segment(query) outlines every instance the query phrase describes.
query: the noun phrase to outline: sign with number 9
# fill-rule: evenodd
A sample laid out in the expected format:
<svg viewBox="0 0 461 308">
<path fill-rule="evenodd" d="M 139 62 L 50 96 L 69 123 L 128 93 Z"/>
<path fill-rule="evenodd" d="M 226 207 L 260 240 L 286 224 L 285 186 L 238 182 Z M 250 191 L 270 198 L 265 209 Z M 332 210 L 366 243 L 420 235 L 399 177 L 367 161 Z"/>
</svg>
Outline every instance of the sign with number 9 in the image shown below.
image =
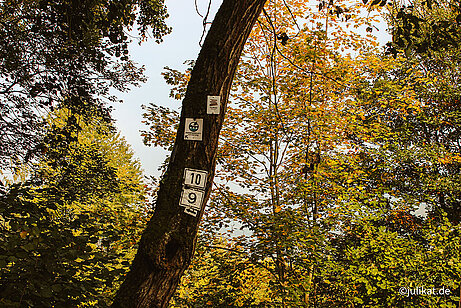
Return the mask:
<svg viewBox="0 0 461 308">
<path fill-rule="evenodd" d="M 204 191 L 192 188 L 183 188 L 180 201 L 180 206 L 191 207 L 200 211 L 204 197 Z"/>
</svg>

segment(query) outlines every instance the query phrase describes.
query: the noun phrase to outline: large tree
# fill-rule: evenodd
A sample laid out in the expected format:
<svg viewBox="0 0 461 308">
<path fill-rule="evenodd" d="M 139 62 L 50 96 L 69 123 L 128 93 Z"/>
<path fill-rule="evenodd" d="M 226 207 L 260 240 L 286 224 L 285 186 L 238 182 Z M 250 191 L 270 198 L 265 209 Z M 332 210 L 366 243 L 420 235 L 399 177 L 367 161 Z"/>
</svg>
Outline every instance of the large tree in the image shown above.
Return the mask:
<svg viewBox="0 0 461 308">
<path fill-rule="evenodd" d="M 183 102 L 179 127 L 168 168 L 160 184 L 154 213 L 140 241 L 139 248 L 131 269 L 120 289 L 113 304 L 114 307 L 166 307 L 178 284 L 181 276 L 189 264 L 194 251 L 198 226 L 204 209 L 203 205 L 196 217 L 186 214 L 179 204 L 182 190 L 184 168 L 190 168 L 208 171 L 203 203 L 205 205 L 209 196 L 213 180 L 219 134 L 225 115 L 227 99 L 244 44 L 264 6 L 265 0 L 242 0 L 237 2 L 232 0 L 224 0 L 215 17 L 194 67 Z M 185 118 L 203 118 L 203 141 L 184 140 Z M 206 101 L 208 95 L 221 95 L 221 113 L 217 115 L 207 115 Z"/>
</svg>

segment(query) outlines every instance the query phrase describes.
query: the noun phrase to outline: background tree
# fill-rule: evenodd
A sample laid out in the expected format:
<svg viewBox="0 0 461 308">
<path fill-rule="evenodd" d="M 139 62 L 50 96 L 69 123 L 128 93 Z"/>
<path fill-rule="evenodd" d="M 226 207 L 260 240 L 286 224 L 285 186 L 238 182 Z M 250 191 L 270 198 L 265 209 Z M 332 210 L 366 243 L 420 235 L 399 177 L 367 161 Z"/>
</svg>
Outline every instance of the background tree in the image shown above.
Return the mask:
<svg viewBox="0 0 461 308">
<path fill-rule="evenodd" d="M 323 174 L 317 174 L 320 161 L 315 161 L 316 157 L 322 155 L 322 160 L 335 160 L 337 155 L 328 153 L 338 145 L 339 133 L 328 128 L 337 125 L 337 130 L 342 131 L 346 125 L 339 112 L 347 102 L 339 100 L 340 95 L 348 95 L 341 82 L 353 80 L 353 61 L 349 56 L 343 57 L 332 48 L 365 48 L 366 41 L 338 24 L 338 20 L 347 18 L 342 14 L 332 16 L 329 9 L 318 12 L 308 7 L 307 3 L 288 4 L 269 2 L 266 6 L 265 16 L 261 17 L 250 38 L 234 84 L 235 88 L 234 103 L 229 105 L 227 117 L 220 140 L 219 162 L 217 189 L 204 223 L 216 230 L 226 226 L 225 221 L 238 222 L 247 235 L 238 242 L 255 265 L 261 262 L 270 264 L 271 278 L 270 283 L 274 293 L 271 304 L 280 305 L 305 305 L 305 295 L 311 292 L 309 278 L 312 264 L 316 263 L 315 247 L 323 247 L 324 227 L 316 222 L 321 216 L 319 207 L 329 207 L 335 195 L 328 196 L 322 183 Z M 150 107 L 146 116 L 148 122 L 152 122 L 152 131 L 144 133 L 146 142 L 158 145 L 168 145 L 168 139 L 161 136 L 170 136 L 175 114 L 169 113 L 162 109 Z M 181 87 L 188 78 L 168 69 L 165 78 L 179 88 L 173 95 L 181 98 Z M 307 14 L 313 20 L 304 29 L 297 29 L 292 19 Z M 292 38 L 284 47 L 277 39 L 277 34 L 283 32 Z M 326 22 L 334 31 L 333 38 L 327 39 L 323 28 Z M 349 21 L 349 26 L 362 24 L 366 19 L 355 18 Z M 356 14 L 360 7 L 349 9 L 349 14 Z"/>
<path fill-rule="evenodd" d="M 274 305 L 336 307 L 356 305 L 425 305 L 453 307 L 459 298 L 456 293 L 459 286 L 459 226 L 446 218 L 446 211 L 434 204 L 439 217 L 418 217 L 414 211 L 435 199 L 421 189 L 436 178 L 447 181 L 445 169 L 430 180 L 422 181 L 419 165 L 438 164 L 435 154 L 441 150 L 435 143 L 420 151 L 421 137 L 406 120 L 420 112 L 424 95 L 418 89 L 435 81 L 414 70 L 419 68 L 417 61 L 393 60 L 368 47 L 376 43 L 364 40 L 337 26 L 338 18 L 365 25 L 372 20 L 345 16 L 355 14 L 347 7 L 327 7 L 322 21 L 330 25 L 290 34 L 290 27 L 283 28 L 283 22 L 297 15 L 296 6 L 290 6 L 291 12 L 280 2 L 276 11 L 270 2 L 266 8 L 266 18 L 261 18 L 250 39 L 235 82 L 235 104 L 230 104 L 221 137 L 217 186 L 203 228 L 215 232 L 214 236 L 222 236 L 226 229 L 235 234 L 235 226 L 242 227 L 243 235 L 234 239 L 253 265 L 266 265 L 272 296 L 269 302 Z M 176 114 L 150 106 L 146 117 L 154 130 L 144 132 L 146 142 L 159 145 L 168 145 Z M 205 267 L 191 268 L 177 296 L 183 299 L 220 297 L 219 289 L 198 290 Z M 453 295 L 446 297 L 406 297 L 398 293 L 400 287 L 448 287 Z M 172 95 L 180 97 L 187 78 L 170 68 L 164 77 L 177 87 Z M 447 133 L 456 139 L 459 126 L 452 124 L 448 130 L 435 133 L 440 137 Z M 291 38 L 286 45 L 275 44 L 278 34 L 285 32 Z M 457 186 L 454 174 L 448 183 L 452 189 Z M 450 265 L 438 266 L 444 258 L 449 258 Z M 457 157 L 454 152 L 447 157 Z"/>
<path fill-rule="evenodd" d="M 436 0 L 428 0 L 424 1 L 394 2 L 389 5 L 390 10 L 390 14 L 388 15 L 390 28 L 392 35 L 392 42 L 387 43 L 387 52 L 396 57 L 398 53 L 403 53 L 407 55 L 415 53 L 430 56 L 434 53 L 437 53 L 449 51 L 453 48 L 457 49 L 460 43 L 461 7 L 461 2 L 458 0 L 440 1 Z"/>
<path fill-rule="evenodd" d="M 452 223 L 457 224 L 461 222 L 459 198 L 459 175 L 460 159 L 459 132 L 460 116 L 459 110 L 460 92 L 459 82 L 460 76 L 457 68 L 461 60 L 460 55 L 459 38 L 451 37 L 454 43 L 448 46 L 443 42 L 447 38 L 437 31 L 437 25 L 444 22 L 446 18 L 455 18 L 459 12 L 459 7 L 450 2 L 443 5 L 438 5 L 431 8 L 421 4 L 414 7 L 415 11 L 423 13 L 430 21 L 418 30 L 418 34 L 433 41 L 434 45 L 439 44 L 438 49 L 430 48 L 423 52 L 417 44 L 406 47 L 405 64 L 392 71 L 388 78 L 395 76 L 400 80 L 408 84 L 408 88 L 419 102 L 409 106 L 405 109 L 395 111 L 396 118 L 386 119 L 395 131 L 394 137 L 389 139 L 390 147 L 395 148 L 409 166 L 405 167 L 399 164 L 399 175 L 404 176 L 408 174 L 418 181 L 412 181 L 409 188 L 418 193 L 420 201 L 427 203 L 432 214 L 436 216 L 442 213 L 437 210 L 442 209 L 448 216 Z M 450 24 L 453 29 L 459 27 L 459 23 L 454 22 Z M 449 31 L 457 35 L 459 30 Z M 399 150 L 396 146 L 399 141 Z"/>
<path fill-rule="evenodd" d="M 135 245 L 147 219 L 147 206 L 145 202 L 145 190 L 139 163 L 133 159 L 133 153 L 124 139 L 119 136 L 110 125 L 101 119 L 85 124 L 79 116 L 74 115 L 67 109 L 61 109 L 50 116 L 41 159 L 26 181 L 9 185 L 1 199 L 1 214 L 0 263 L 1 267 L 0 302 L 3 307 L 42 306 L 68 307 L 81 305 L 103 307 L 109 304 L 130 261 L 134 255 Z M 71 132 L 73 139 L 69 140 L 67 121 L 77 121 L 83 127 L 79 133 Z"/>
<path fill-rule="evenodd" d="M 4 169 L 10 165 L 11 161 L 29 159 L 31 155 L 37 152 L 35 148 L 43 135 L 42 125 L 43 115 L 57 106 L 63 106 L 87 118 L 94 114 L 106 120 L 110 119 L 109 110 L 104 103 L 117 98 L 109 96 L 109 89 L 114 88 L 121 91 L 126 91 L 130 85 L 137 85 L 145 79 L 142 68 L 137 67 L 128 57 L 128 45 L 130 41 L 125 32 L 137 24 L 139 33 L 144 40 L 150 30 L 157 42 L 171 30 L 163 22 L 167 16 L 163 0 L 107 1 L 72 1 L 66 0 L 54 1 L 40 0 L 28 1 L 14 0 L 0 2 L 0 167 Z"/>
<path fill-rule="evenodd" d="M 199 241 L 197 248 L 197 253 L 188 269 L 183 277 L 180 285 L 171 302 L 171 307 L 217 307 L 221 306 L 232 307 L 266 307 L 272 303 L 272 299 L 275 295 L 270 285 L 270 281 L 272 280 L 270 271 L 262 265 L 257 265 L 251 262 L 247 254 L 243 251 L 241 247 L 233 246 L 228 242 L 219 239 L 215 239 L 212 246 Z"/>
</svg>

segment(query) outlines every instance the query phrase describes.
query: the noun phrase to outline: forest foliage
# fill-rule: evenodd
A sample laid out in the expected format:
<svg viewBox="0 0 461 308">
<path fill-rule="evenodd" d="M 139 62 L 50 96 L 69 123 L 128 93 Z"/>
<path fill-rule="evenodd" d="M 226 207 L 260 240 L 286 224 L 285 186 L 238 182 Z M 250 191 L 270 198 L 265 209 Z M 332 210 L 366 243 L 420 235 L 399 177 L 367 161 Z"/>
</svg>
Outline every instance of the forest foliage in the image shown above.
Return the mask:
<svg viewBox="0 0 461 308">
<path fill-rule="evenodd" d="M 67 123 L 76 117 L 66 109 L 61 109 L 50 116 L 48 132 L 45 141 L 46 150 L 35 168 L 24 168 L 22 174 L 23 179 L 9 183 L 3 192 L 1 200 L 1 220 L 2 236 L 0 242 L 0 263 L 2 270 L 0 287 L 1 305 L 5 307 L 42 306 L 68 307 L 81 305 L 102 307 L 108 306 L 134 254 L 135 246 L 148 218 L 147 193 L 139 163 L 133 159 L 133 153 L 123 138 L 101 119 L 93 119 L 91 124 L 84 124 L 79 120 L 82 130 L 78 133 L 71 133 L 75 140 L 69 141 L 61 130 L 68 128 Z"/>
<path fill-rule="evenodd" d="M 0 119 L 0 165 L 3 169 L 30 159 L 38 153 L 37 149 L 43 136 L 43 115 L 62 105 L 87 119 L 95 116 L 110 120 L 110 112 L 106 102 L 117 100 L 108 90 L 113 89 L 124 91 L 145 81 L 142 67 L 138 67 L 129 57 L 128 45 L 131 39 L 126 32 L 137 26 L 141 41 L 150 36 L 158 41 L 171 30 L 163 21 L 168 16 L 162 0 L 104 1 L 35 0 L 31 1 L 11 0 L 0 2 L 0 105 L 2 112 Z"/>
<path fill-rule="evenodd" d="M 413 1 L 410 6 L 388 1 L 316 1 L 288 0 L 268 2 L 246 45 L 234 82 L 220 139 L 214 187 L 203 218 L 194 259 L 170 304 L 176 307 L 459 307 L 461 292 L 461 133 L 460 42 L 461 8 L 459 1 Z M 8 165 L 7 157 L 16 157 L 15 180 L 2 179 L 0 213 L 0 305 L 10 307 L 32 306 L 79 307 L 109 305 L 135 253 L 136 244 L 152 210 L 146 200 L 151 193 L 127 143 L 117 134 L 103 101 L 111 86 L 123 90 L 144 80 L 141 69 L 134 66 L 128 56 L 127 38 L 123 30 L 138 24 L 142 35 L 152 26 L 155 40 L 170 31 L 163 22 L 166 15 L 162 1 L 91 1 L 77 11 L 73 1 L 8 1 L 0 5 L 0 79 L 1 126 L 12 133 L 2 133 L 1 166 Z M 144 107 L 144 122 L 150 127 L 142 132 L 145 144 L 171 150 L 179 121 L 178 110 L 152 104 Z M 182 100 L 192 69 L 183 72 L 167 67 L 163 73 L 174 99 Z M 450 290 L 443 296 L 404 294 L 400 290 L 414 290 L 419 287 Z M 383 49 L 375 36 L 381 23 L 387 23 L 393 38 Z M 40 118 L 33 109 L 46 109 L 47 117 Z M 26 30 L 37 34 L 34 40 L 24 36 Z M 29 55 L 38 46 L 46 46 L 39 54 Z"/>
<path fill-rule="evenodd" d="M 44 0 L 22 1 L 0 1 L 0 168 L 2 176 L 0 180 L 0 307 L 51 307 L 108 306 L 134 255 L 135 246 L 147 220 L 149 209 L 146 200 L 148 192 L 141 169 L 126 141 L 116 132 L 107 102 L 119 100 L 111 94 L 110 90 L 124 91 L 145 81 L 143 70 L 130 59 L 128 45 L 132 41 L 126 33 L 136 27 L 142 41 L 151 36 L 159 42 L 171 29 L 164 24 L 167 13 L 162 0 L 118 1 L 52 1 Z"/>
<path fill-rule="evenodd" d="M 321 2 L 320 7 L 313 8 L 308 1 L 274 2 L 268 3 L 246 46 L 234 83 L 234 89 L 220 138 L 217 173 L 212 197 L 203 222 L 196 259 L 182 281 L 172 306 L 189 307 L 264 307 L 271 306 L 292 307 L 413 306 L 457 307 L 459 303 L 461 276 L 460 266 L 459 209 L 460 154 L 459 141 L 459 49 L 454 45 L 437 45 L 432 31 L 433 26 L 451 19 L 450 27 L 460 29 L 456 19 L 460 10 L 454 3 L 430 6 L 416 3 L 414 7 L 391 8 L 384 16 L 394 32 L 393 39 L 383 51 L 372 34 L 378 31 L 379 9 L 366 13 L 369 5 L 352 5 L 347 1 Z M 146 108 L 145 118 L 151 129 L 143 133 L 147 144 L 168 147 L 174 139 L 178 113 L 152 104 Z M 171 97 L 182 99 L 190 70 L 183 73 L 167 67 L 164 73 L 166 81 L 172 85 Z M 421 288 L 450 288 L 450 296 L 406 296 L 398 293 L 400 288 Z M 412 30 L 421 40 L 413 44 L 410 37 L 401 35 L 399 28 L 408 24 L 402 12 L 418 15 L 421 26 Z M 422 38 L 435 40 L 431 48 L 421 50 Z M 253 280 L 261 287 L 255 291 L 248 282 Z M 454 31 L 447 30 L 453 41 L 459 42 Z M 407 39 L 406 44 L 400 42 L 403 36 Z"/>
</svg>

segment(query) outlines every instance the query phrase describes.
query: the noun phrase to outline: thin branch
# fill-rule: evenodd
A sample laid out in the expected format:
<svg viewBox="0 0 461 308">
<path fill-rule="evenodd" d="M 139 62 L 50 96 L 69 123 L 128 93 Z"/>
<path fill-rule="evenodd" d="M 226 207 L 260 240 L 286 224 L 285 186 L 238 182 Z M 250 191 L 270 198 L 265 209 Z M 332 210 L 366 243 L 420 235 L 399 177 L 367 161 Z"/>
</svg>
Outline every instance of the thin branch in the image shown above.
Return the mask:
<svg viewBox="0 0 461 308">
<path fill-rule="evenodd" d="M 195 2 L 195 8 L 198 15 L 202 18 L 203 18 L 203 16 L 199 11 L 198 7 L 197 0 L 193 1 Z"/>
<path fill-rule="evenodd" d="M 220 249 L 229 251 L 238 253 L 242 254 L 246 254 L 246 252 L 237 250 L 235 249 L 224 247 L 208 245 L 203 245 L 203 247 L 214 249 Z"/>
<path fill-rule="evenodd" d="M 202 47 L 202 43 L 204 39 L 206 32 L 206 25 L 211 23 L 207 22 L 207 21 L 210 11 L 212 0 L 209 0 L 209 1 L 206 14 L 205 15 L 203 18 L 202 25 L 203 23 L 203 29 L 200 41 L 199 42 L 200 47 Z M 200 13 L 199 14 L 201 17 Z"/>
<path fill-rule="evenodd" d="M 301 30 L 296 20 L 296 19 L 289 6 L 286 2 L 287 1 L 283 0 L 283 2 L 285 6 L 289 12 L 298 30 L 298 32 L 293 38 L 297 37 L 301 31 Z"/>
<path fill-rule="evenodd" d="M 280 114 L 278 106 L 277 98 L 276 79 L 275 81 L 276 69 L 275 59 L 274 57 L 275 51 L 277 47 L 277 36 L 275 28 L 266 10 L 263 7 L 263 11 L 266 18 L 271 25 L 273 30 L 273 46 L 271 52 L 271 58 L 270 65 L 271 75 L 272 91 L 274 95 L 274 105 L 276 113 L 277 116 L 280 122 L 282 127 L 282 131 L 285 136 L 288 137 L 287 131 L 286 131 L 284 122 Z"/>
<path fill-rule="evenodd" d="M 314 71 L 310 71 L 303 68 L 294 63 L 291 59 L 284 55 L 282 51 L 280 51 L 276 42 L 275 42 L 274 46 L 278 53 L 292 65 L 296 68 L 302 71 L 308 75 L 310 76 L 310 74 L 315 74 L 321 76 L 330 80 L 345 88 L 350 88 L 350 86 L 345 85 L 337 81 L 337 80 L 322 73 L 318 73 Z M 272 21 L 265 10 L 263 10 L 263 12 L 270 25 L 271 25 L 272 31 L 271 30 L 276 38 L 276 31 L 275 27 L 272 22 Z"/>
</svg>

